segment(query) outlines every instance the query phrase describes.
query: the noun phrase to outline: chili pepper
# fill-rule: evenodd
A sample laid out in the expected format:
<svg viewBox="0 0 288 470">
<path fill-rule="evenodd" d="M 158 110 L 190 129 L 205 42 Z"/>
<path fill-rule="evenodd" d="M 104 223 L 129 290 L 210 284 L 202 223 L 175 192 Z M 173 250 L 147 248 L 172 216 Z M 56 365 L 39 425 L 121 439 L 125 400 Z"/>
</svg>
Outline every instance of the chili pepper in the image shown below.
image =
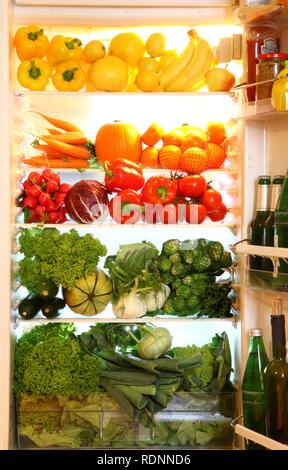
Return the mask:
<svg viewBox="0 0 288 470">
<path fill-rule="evenodd" d="M 17 72 L 17 78 L 20 84 L 25 88 L 31 90 L 35 90 L 40 91 L 44 90 L 49 82 L 49 79 L 51 75 L 51 69 L 48 63 L 40 58 L 35 58 L 32 60 L 26 60 L 20 63 Z"/>
<path fill-rule="evenodd" d="M 82 46 L 82 42 L 77 38 L 65 37 L 60 35 L 56 35 L 51 41 L 49 47 L 47 51 L 47 59 L 50 65 L 53 66 L 58 65 L 63 62 L 72 61 L 79 62 L 81 58 L 83 50 L 81 46 Z"/>
<path fill-rule="evenodd" d="M 124 224 L 133 224 L 137 222 L 141 218 L 144 211 L 143 199 L 142 196 L 135 191 L 131 189 L 125 189 L 117 194 L 109 203 L 109 212 L 111 216 L 117 223 Z"/>
<path fill-rule="evenodd" d="M 40 58 L 44 57 L 46 53 L 49 46 L 49 41 L 46 35 L 44 35 L 44 30 L 34 25 L 19 28 L 15 34 L 14 43 L 18 57 L 21 61 L 26 60 L 32 59 L 36 57 Z"/>
<path fill-rule="evenodd" d="M 83 88 L 86 80 L 84 72 L 81 69 L 77 62 L 72 61 L 68 61 L 63 63 L 56 67 L 56 72 L 53 74 L 52 79 L 54 85 L 57 90 L 64 91 L 77 91 Z"/>
<path fill-rule="evenodd" d="M 105 161 L 104 165 L 105 177 L 105 184 L 107 189 L 112 192 L 117 192 L 126 189 L 132 189 L 137 191 L 143 187 L 145 181 L 142 173 L 142 169 L 136 164 L 128 160 L 119 158 L 112 162 Z"/>
<path fill-rule="evenodd" d="M 177 183 L 169 178 L 162 176 L 151 176 L 146 182 L 142 190 L 142 194 L 144 201 L 149 203 L 156 204 L 163 204 L 161 205 L 167 204 L 171 202 L 175 199 L 177 192 Z"/>
</svg>

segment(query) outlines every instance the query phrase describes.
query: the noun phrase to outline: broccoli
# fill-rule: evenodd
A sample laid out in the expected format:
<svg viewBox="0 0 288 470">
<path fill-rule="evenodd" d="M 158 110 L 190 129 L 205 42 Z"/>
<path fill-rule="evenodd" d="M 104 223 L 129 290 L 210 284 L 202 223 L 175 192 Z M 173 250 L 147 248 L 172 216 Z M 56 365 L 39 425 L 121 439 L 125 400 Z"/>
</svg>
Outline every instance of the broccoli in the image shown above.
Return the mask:
<svg viewBox="0 0 288 470">
<path fill-rule="evenodd" d="M 167 256 L 173 255 L 175 253 L 179 250 L 180 245 L 180 241 L 176 239 L 170 239 L 172 240 L 167 240 L 167 241 L 163 243 L 162 249 L 162 253 Z"/>
<path fill-rule="evenodd" d="M 22 393 L 36 394 L 63 395 L 74 395 L 89 393 L 98 390 L 98 386 L 100 371 L 100 363 L 97 357 L 87 354 L 81 347 L 76 337 L 74 337 L 74 326 L 71 324 L 55 324 L 51 323 L 46 325 L 37 326 L 30 331 L 23 334 L 16 344 L 15 355 L 14 392 L 18 395 Z"/>
</svg>

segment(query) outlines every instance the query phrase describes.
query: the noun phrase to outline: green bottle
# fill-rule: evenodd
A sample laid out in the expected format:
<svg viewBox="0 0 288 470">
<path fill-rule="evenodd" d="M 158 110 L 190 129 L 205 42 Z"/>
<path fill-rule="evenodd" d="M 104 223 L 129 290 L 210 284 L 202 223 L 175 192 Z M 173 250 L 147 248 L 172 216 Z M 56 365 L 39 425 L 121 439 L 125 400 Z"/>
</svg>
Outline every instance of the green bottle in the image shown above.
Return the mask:
<svg viewBox="0 0 288 470">
<path fill-rule="evenodd" d="M 273 179 L 272 184 L 271 199 L 270 212 L 267 218 L 264 223 L 264 245 L 273 247 L 274 245 L 275 216 L 275 212 L 285 177 L 284 175 L 276 175 Z M 271 259 L 262 257 L 262 264 L 261 269 L 268 271 L 273 271 L 273 264 Z"/>
<path fill-rule="evenodd" d="M 253 245 L 264 246 L 265 242 L 265 235 L 264 224 L 270 213 L 270 205 L 271 177 L 266 175 L 258 177 L 256 203 L 256 214 L 250 225 L 250 239 Z M 250 256 L 250 269 L 261 270 L 262 268 L 262 257 L 256 256 Z"/>
<path fill-rule="evenodd" d="M 288 373 L 288 365 L 286 362 L 286 356 L 285 321 L 285 317 L 282 313 L 282 303 L 281 299 L 276 299 L 273 303 L 273 314 L 271 315 L 272 337 L 273 359 L 268 365 L 265 371 L 265 379 L 267 406 L 267 424 L 268 436 L 283 443 L 288 444 L 288 432 L 285 414 L 287 413 Z"/>
<path fill-rule="evenodd" d="M 265 390 L 265 383 L 264 370 L 268 364 L 268 360 L 263 341 L 261 329 L 253 329 L 249 331 L 250 339 L 250 345 L 247 362 L 242 383 L 242 402 L 243 408 L 244 426 L 264 435 L 266 435 L 266 413 Z M 246 446 L 246 450 L 263 450 L 263 447 L 251 441 L 247 441 Z"/>
<path fill-rule="evenodd" d="M 274 238 L 274 246 L 279 247 L 288 248 L 288 175 L 286 175 L 278 201 L 275 213 Z M 288 273 L 288 264 L 284 260 L 280 258 L 279 263 L 278 271 L 281 273 Z"/>
</svg>

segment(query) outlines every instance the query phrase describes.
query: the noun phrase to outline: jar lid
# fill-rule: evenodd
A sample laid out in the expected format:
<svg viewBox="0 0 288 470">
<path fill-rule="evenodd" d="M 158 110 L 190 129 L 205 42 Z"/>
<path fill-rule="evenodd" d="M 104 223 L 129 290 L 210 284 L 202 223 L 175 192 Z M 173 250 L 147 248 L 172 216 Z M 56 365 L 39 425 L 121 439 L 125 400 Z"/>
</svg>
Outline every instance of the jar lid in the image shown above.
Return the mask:
<svg viewBox="0 0 288 470">
<path fill-rule="evenodd" d="M 288 59 L 288 54 L 282 53 L 269 53 L 267 54 L 262 54 L 258 56 L 257 55 L 257 60 L 266 59 L 278 58 L 281 59 Z"/>
</svg>

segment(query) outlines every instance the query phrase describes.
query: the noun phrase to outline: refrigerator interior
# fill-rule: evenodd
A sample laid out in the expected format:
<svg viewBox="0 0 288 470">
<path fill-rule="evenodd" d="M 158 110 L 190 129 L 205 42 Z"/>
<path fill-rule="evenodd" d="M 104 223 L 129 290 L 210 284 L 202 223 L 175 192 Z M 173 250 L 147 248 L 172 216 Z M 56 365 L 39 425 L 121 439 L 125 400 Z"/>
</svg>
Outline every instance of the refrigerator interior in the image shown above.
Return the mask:
<svg viewBox="0 0 288 470">
<path fill-rule="evenodd" d="M 20 159 L 30 147 L 35 121 L 39 126 L 39 120 L 31 111 L 42 112 L 75 122 L 82 127 L 90 138 L 94 140 L 96 131 L 102 124 L 118 119 L 131 122 L 143 132 L 151 122 L 156 121 L 168 129 L 188 122 L 192 125 L 204 126 L 210 120 L 225 122 L 234 141 L 227 171 L 212 172 L 219 189 L 225 188 L 225 200 L 231 209 L 223 224 L 204 224 L 199 226 L 183 224 L 169 226 L 137 224 L 131 228 L 107 223 L 87 227 L 69 223 L 64 225 L 61 230 L 75 228 L 81 233 L 92 233 L 106 244 L 109 254 L 114 254 L 121 242 L 150 240 L 160 248 L 162 243 L 169 238 L 184 239 L 201 237 L 221 241 L 227 249 L 240 239 L 247 238 L 248 226 L 253 214 L 254 189 L 257 176 L 261 174 L 287 174 L 288 160 L 285 145 L 287 141 L 288 118 L 287 113 L 258 116 L 238 120 L 234 104 L 234 97 L 227 94 L 95 93 L 60 94 L 51 88 L 42 93 L 24 91 L 15 81 L 15 71 L 18 64 L 12 41 L 16 29 L 23 24 L 39 23 L 52 36 L 61 32 L 67 34 L 71 31 L 86 42 L 93 38 L 108 41 L 119 31 L 135 30 L 146 39 L 152 31 L 162 31 L 170 39 L 171 48 L 177 47 L 180 51 L 186 43 L 187 28 L 194 27 L 216 47 L 220 38 L 242 33 L 242 25 L 233 26 L 233 11 L 228 2 L 222 1 L 217 9 L 210 6 L 201 9 L 201 2 L 189 9 L 184 1 L 181 8 L 165 8 L 164 14 L 160 7 L 131 9 L 116 7 L 108 12 L 103 6 L 93 10 L 92 2 L 87 2 L 87 7 L 65 8 L 65 1 L 58 7 L 49 6 L 54 2 L 21 1 L 3 2 L 1 20 L 1 32 L 7 39 L 1 46 L 1 63 L 7 63 L 6 72 L 0 78 L 0 88 L 4 125 L 1 131 L 2 153 L 6 160 L 1 160 L 1 203 L 3 207 L 3 230 L 1 247 L 2 281 L 1 289 L 3 318 L 0 319 L 3 339 L 0 344 L 3 361 L 1 375 L 4 393 L 0 411 L 0 420 L 4 423 L 0 446 L 4 448 L 16 446 L 15 435 L 14 411 L 12 406 L 13 346 L 15 339 L 39 320 L 22 322 L 15 313 L 19 300 L 24 294 L 13 281 L 13 271 L 17 256 L 15 245 L 15 232 L 23 226 L 23 218 L 13 203 L 20 183 L 29 171 L 19 164 Z M 240 316 L 238 321 L 210 319 L 153 319 L 154 323 L 171 328 L 176 345 L 185 345 L 191 342 L 200 345 L 210 340 L 213 334 L 226 331 L 229 337 L 232 354 L 235 381 L 239 383 L 246 361 L 248 346 L 248 329 L 255 327 L 263 328 L 267 352 L 271 356 L 270 325 L 269 315 L 275 293 L 249 289 L 237 288 L 240 302 Z M 89 323 L 79 321 L 79 316 L 64 312 L 63 321 L 74 321 L 81 329 L 89 327 Z M 66 171 L 61 174 L 62 181 L 73 184 L 79 180 L 79 173 Z M 101 172 L 88 172 L 81 174 L 81 179 L 102 178 Z M 288 52 L 288 40 L 284 22 L 282 27 L 283 51 Z M 96 319 L 110 321 L 112 312 L 107 310 Z M 241 78 L 241 62 L 234 62 L 235 72 Z M 288 310 L 288 298 L 283 294 L 283 312 Z M 239 269 L 246 269 L 246 259 L 242 255 Z M 153 170 L 146 170 L 146 176 L 153 175 Z M 10 308 L 10 292 L 12 292 L 12 304 Z M 11 268 L 11 281 L 7 275 Z M 218 25 L 213 24 L 216 16 Z M 10 411 L 6 403 L 11 403 Z M 12 314 L 9 320 L 8 311 Z M 8 52 L 8 37 L 10 48 Z"/>
</svg>

